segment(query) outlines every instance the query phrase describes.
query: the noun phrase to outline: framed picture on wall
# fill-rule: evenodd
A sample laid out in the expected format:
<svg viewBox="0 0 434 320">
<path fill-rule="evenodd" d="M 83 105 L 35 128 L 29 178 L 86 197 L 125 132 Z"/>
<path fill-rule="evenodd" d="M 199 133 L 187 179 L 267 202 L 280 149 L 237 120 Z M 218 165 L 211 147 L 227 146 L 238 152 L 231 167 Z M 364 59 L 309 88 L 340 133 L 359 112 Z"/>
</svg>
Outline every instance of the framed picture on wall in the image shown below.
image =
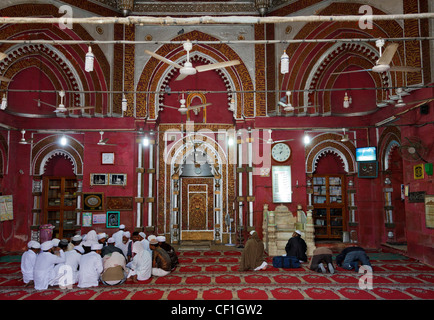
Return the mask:
<svg viewBox="0 0 434 320">
<path fill-rule="evenodd" d="M 90 184 L 91 186 L 96 185 L 96 186 L 101 185 L 108 185 L 108 174 L 95 173 L 91 173 L 93 174 L 90 174 Z"/>
<path fill-rule="evenodd" d="M 83 193 L 83 210 L 86 211 L 103 211 L 104 195 L 103 193 Z"/>
<path fill-rule="evenodd" d="M 122 174 L 114 173 L 109 175 L 109 185 L 118 186 L 125 186 L 127 182 L 127 174 Z"/>
<path fill-rule="evenodd" d="M 118 211 L 107 211 L 106 223 L 106 227 L 109 228 L 118 228 L 120 224 L 120 212 Z"/>
<path fill-rule="evenodd" d="M 103 152 L 101 155 L 101 163 L 104 164 L 114 164 L 114 153 L 112 152 Z"/>
</svg>

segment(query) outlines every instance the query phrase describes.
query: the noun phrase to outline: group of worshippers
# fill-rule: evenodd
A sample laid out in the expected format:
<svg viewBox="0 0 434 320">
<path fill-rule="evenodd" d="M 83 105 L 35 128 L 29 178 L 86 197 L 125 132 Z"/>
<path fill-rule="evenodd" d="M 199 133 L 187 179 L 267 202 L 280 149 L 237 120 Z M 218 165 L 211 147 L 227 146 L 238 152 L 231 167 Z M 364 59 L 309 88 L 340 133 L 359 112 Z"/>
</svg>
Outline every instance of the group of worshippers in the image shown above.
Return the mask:
<svg viewBox="0 0 434 320">
<path fill-rule="evenodd" d="M 127 232 L 124 225 L 120 225 L 119 230 L 110 237 L 105 233 L 97 234 L 93 229 L 85 235 L 76 235 L 69 241 L 65 239 L 54 239 L 40 243 L 32 240 L 27 244 L 28 250 L 23 253 L 21 260 L 21 270 L 25 286 L 34 285 L 35 290 L 45 290 L 50 286 L 63 286 L 70 289 L 75 284 L 81 288 L 96 287 L 101 282 L 106 285 L 114 285 L 121 284 L 129 278 L 134 282 L 147 280 L 153 276 L 165 276 L 175 269 L 178 263 L 178 258 L 175 250 L 166 240 L 164 236 L 147 235 L 143 232 Z"/>
<path fill-rule="evenodd" d="M 267 266 L 264 244 L 255 230 L 252 230 L 242 252 L 240 266 L 240 271 L 255 270 L 253 271 L 265 270 Z M 353 245 L 342 250 L 336 257 L 336 264 L 341 267 L 347 270 L 353 270 L 358 273 L 360 265 L 366 269 L 372 271 L 372 269 L 369 258 L 365 250 L 361 247 Z M 328 272 L 333 274 L 335 271 L 333 264 L 333 254 L 332 250 L 326 247 L 319 247 L 314 250 L 308 266 L 309 269 L 320 273 L 324 273 Z M 307 248 L 306 243 L 302 237 L 302 231 L 296 230 L 286 244 L 285 249 L 287 257 L 294 257 L 301 263 L 307 262 L 308 258 L 306 254 Z"/>
</svg>

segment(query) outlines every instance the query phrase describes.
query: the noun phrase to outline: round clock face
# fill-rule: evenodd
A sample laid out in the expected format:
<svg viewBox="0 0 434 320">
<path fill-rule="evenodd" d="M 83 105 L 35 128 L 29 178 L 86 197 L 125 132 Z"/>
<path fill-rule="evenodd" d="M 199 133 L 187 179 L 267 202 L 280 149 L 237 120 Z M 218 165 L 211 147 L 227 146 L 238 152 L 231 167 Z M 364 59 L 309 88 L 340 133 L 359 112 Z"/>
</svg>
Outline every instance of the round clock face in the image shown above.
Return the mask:
<svg viewBox="0 0 434 320">
<path fill-rule="evenodd" d="M 289 146 L 287 144 L 283 143 L 276 143 L 272 148 L 272 157 L 275 161 L 282 162 L 283 162 L 289 159 L 291 155 L 291 150 Z"/>
</svg>

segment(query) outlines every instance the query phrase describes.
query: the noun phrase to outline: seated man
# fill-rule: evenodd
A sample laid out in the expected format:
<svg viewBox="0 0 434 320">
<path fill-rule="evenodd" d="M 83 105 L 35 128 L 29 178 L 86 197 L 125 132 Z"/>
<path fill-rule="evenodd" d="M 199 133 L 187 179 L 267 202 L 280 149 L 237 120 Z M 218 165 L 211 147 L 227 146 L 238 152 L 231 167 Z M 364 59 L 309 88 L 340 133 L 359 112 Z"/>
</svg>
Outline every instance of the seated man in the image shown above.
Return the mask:
<svg viewBox="0 0 434 320">
<path fill-rule="evenodd" d="M 305 262 L 307 261 L 307 257 L 306 253 L 307 249 L 307 246 L 305 242 L 301 237 L 301 231 L 297 230 L 296 230 L 288 241 L 285 247 L 285 250 L 287 254 L 287 256 L 295 256 L 301 262 Z"/>
<path fill-rule="evenodd" d="M 364 249 L 358 246 L 352 246 L 344 249 L 336 258 L 336 262 L 338 266 L 342 266 L 345 269 L 350 270 L 354 269 L 357 273 L 359 270 L 359 262 L 368 269 L 372 270 L 369 258 L 366 253 Z"/>
<path fill-rule="evenodd" d="M 53 248 L 54 246 L 52 241 L 47 241 L 41 244 L 41 253 L 37 256 L 34 268 L 34 286 L 36 290 L 46 290 L 50 286 L 57 285 L 60 275 L 55 272 L 55 266 L 65 262 L 65 254 L 63 250 L 57 247 L 59 255 L 57 256 Z"/>
<path fill-rule="evenodd" d="M 128 276 L 128 278 L 132 278 L 134 282 L 147 280 L 151 277 L 152 273 L 152 256 L 150 252 L 144 248 L 143 243 L 139 241 L 135 241 L 132 251 L 133 255 L 132 261 L 127 265 L 130 269 Z"/>
<path fill-rule="evenodd" d="M 103 271 L 103 265 L 101 255 L 100 256 L 103 245 L 98 243 L 93 243 L 91 246 L 91 252 L 82 255 L 80 259 L 80 268 L 78 278 L 78 288 L 98 287 L 99 283 L 100 276 Z"/>
<path fill-rule="evenodd" d="M 334 273 L 334 269 L 332 259 L 332 252 L 329 248 L 323 247 L 319 247 L 313 251 L 313 255 L 311 261 L 310 259 L 309 269 L 313 270 L 313 271 L 325 273 L 326 271 L 324 264 L 328 266 L 328 271 L 333 274 Z"/>
<path fill-rule="evenodd" d="M 169 274 L 171 270 L 171 262 L 169 254 L 163 249 L 159 247 L 159 243 L 155 236 L 153 237 L 148 237 L 150 244 L 150 248 L 152 251 L 152 275 L 157 276 L 165 276 Z"/>
<path fill-rule="evenodd" d="M 255 230 L 250 231 L 250 236 L 245 245 L 244 249 L 242 253 L 240 265 L 240 271 L 245 271 L 252 270 L 256 271 L 266 269 L 267 265 L 264 255 L 264 245 L 262 241 Z"/>
<path fill-rule="evenodd" d="M 157 236 L 157 238 L 156 238 L 159 243 L 159 246 L 165 250 L 169 255 L 171 260 L 171 267 L 173 271 L 179 263 L 178 258 L 178 257 L 175 250 L 171 245 L 166 242 L 166 237 L 164 236 Z"/>
<path fill-rule="evenodd" d="M 28 243 L 28 251 L 24 252 L 21 258 L 21 270 L 23 277 L 23 282 L 28 286 L 33 284 L 33 276 L 34 268 L 37 256 L 40 250 L 41 246 L 38 241 L 34 241 L 33 240 Z"/>
<path fill-rule="evenodd" d="M 107 240 L 107 245 L 103 247 L 102 252 L 101 250 L 101 255 L 103 258 L 106 254 L 110 254 L 114 252 L 117 252 L 123 255 L 123 251 L 119 248 L 115 246 L 115 239 L 112 237 Z"/>
<path fill-rule="evenodd" d="M 124 256 L 120 253 L 116 251 L 105 255 L 103 259 L 103 272 L 101 276 L 101 281 L 106 285 L 113 285 L 122 284 L 126 279 L 126 260 Z"/>
</svg>

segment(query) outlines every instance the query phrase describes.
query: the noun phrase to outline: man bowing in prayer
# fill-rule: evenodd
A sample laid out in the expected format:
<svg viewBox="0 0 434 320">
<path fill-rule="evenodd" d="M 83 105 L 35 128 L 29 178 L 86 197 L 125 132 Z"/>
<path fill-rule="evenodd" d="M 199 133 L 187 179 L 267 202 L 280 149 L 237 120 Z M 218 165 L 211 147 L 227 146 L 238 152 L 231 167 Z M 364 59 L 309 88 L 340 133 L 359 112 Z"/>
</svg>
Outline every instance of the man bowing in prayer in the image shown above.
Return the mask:
<svg viewBox="0 0 434 320">
<path fill-rule="evenodd" d="M 264 255 L 264 245 L 262 241 L 255 230 L 250 231 L 250 236 L 245 245 L 244 249 L 242 253 L 240 267 L 240 271 L 245 271 L 252 270 L 257 271 L 266 269 L 267 265 Z"/>
</svg>

